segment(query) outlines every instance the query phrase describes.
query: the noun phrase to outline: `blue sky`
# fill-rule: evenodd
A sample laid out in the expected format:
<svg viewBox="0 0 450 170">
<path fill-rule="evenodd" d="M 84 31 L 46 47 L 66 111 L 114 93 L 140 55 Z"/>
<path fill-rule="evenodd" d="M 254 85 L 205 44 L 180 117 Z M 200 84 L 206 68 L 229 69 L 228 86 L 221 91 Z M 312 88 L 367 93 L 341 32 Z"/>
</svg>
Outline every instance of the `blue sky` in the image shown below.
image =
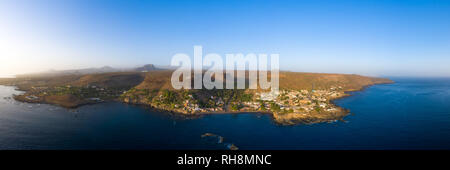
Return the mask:
<svg viewBox="0 0 450 170">
<path fill-rule="evenodd" d="M 416 0 L 405 1 L 385 0 L 356 0 L 352 1 L 340 0 L 299 1 L 271 0 L 230 0 L 130 1 L 68 0 L 64 1 L 50 0 L 0 0 L 0 75 L 55 69 L 66 69 L 104 66 L 127 67 L 151 63 L 159 65 L 169 65 L 171 57 L 177 53 L 193 54 L 193 45 L 202 45 L 205 53 L 218 53 L 223 55 L 227 53 L 280 53 L 280 69 L 295 71 L 314 72 L 349 73 L 378 76 L 450 76 L 450 1 Z"/>
</svg>

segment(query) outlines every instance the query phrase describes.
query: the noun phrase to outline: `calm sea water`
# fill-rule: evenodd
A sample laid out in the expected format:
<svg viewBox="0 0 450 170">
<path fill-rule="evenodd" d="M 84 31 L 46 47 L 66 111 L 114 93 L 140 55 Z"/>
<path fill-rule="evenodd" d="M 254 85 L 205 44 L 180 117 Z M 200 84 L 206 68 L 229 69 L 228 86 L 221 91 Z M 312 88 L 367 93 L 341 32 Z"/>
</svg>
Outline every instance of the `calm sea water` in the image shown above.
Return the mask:
<svg viewBox="0 0 450 170">
<path fill-rule="evenodd" d="M 450 149 L 450 79 L 424 79 L 394 78 L 396 84 L 378 85 L 370 87 L 363 91 L 353 93 L 353 96 L 335 101 L 338 105 L 350 109 L 352 114 L 345 118 L 345 122 L 327 123 L 308 125 L 286 126 L 276 125 L 271 119 L 270 115 L 258 114 L 234 114 L 208 115 L 197 118 L 185 118 L 164 113 L 155 112 L 143 107 L 114 103 L 106 103 L 81 107 L 76 110 L 71 110 L 49 105 L 20 103 L 6 97 L 19 93 L 12 87 L 0 86 L 0 149 L 226 149 L 227 145 L 232 143 L 241 149 Z M 202 134 L 208 132 L 224 136 L 224 143 L 217 143 L 216 139 L 201 138 Z"/>
</svg>

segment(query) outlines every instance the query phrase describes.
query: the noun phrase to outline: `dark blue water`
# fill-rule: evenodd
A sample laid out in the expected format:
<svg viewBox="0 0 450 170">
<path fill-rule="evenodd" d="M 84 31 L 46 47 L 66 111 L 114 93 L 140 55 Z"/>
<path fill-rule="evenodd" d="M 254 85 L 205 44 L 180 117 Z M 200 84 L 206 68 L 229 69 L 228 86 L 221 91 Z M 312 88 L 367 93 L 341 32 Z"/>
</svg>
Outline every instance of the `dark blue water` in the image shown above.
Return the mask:
<svg viewBox="0 0 450 170">
<path fill-rule="evenodd" d="M 345 122 L 327 123 L 308 125 L 286 126 L 276 125 L 269 115 L 257 114 L 233 114 L 209 115 L 198 118 L 188 118 L 152 111 L 148 108 L 117 103 L 107 103 L 82 107 L 76 110 L 69 110 L 54 106 L 22 103 L 3 98 L 17 92 L 11 87 L 0 86 L 0 149 L 226 149 L 226 145 L 232 143 L 241 149 L 450 149 L 450 79 L 423 79 L 395 78 L 396 84 L 379 85 L 373 86 L 359 92 L 354 92 L 352 96 L 336 101 L 338 105 L 350 109 L 352 114 L 346 117 Z M 224 143 L 218 145 L 217 140 L 201 138 L 202 134 L 208 132 L 224 136 Z"/>
</svg>

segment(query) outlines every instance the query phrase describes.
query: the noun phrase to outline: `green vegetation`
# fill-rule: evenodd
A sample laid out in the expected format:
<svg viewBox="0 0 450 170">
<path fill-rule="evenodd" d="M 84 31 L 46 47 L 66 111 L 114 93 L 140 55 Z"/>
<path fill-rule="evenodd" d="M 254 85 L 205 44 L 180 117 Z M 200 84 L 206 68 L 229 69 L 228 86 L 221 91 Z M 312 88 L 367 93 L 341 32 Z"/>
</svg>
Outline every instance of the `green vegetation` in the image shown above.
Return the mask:
<svg viewBox="0 0 450 170">
<path fill-rule="evenodd" d="M 265 105 L 264 101 L 261 100 L 259 101 L 260 105 L 260 110 L 264 111 L 268 110 L 267 109 Z"/>
<path fill-rule="evenodd" d="M 71 95 L 72 95 L 78 98 L 100 98 L 105 99 L 110 98 L 114 98 L 120 95 L 120 91 L 103 88 L 97 88 L 77 87 L 65 86 L 61 86 L 59 87 L 51 88 L 41 92 L 40 93 L 48 95 L 56 96 Z"/>
<path fill-rule="evenodd" d="M 243 90 L 231 90 L 234 91 L 232 98 L 232 101 L 239 102 L 249 102 L 253 101 L 253 94 L 243 92 L 245 91 Z"/>
<path fill-rule="evenodd" d="M 282 102 L 283 101 L 289 100 L 289 97 L 284 94 L 282 94 L 280 98 L 281 98 Z"/>
<path fill-rule="evenodd" d="M 167 90 L 163 90 L 162 93 L 162 100 L 161 100 L 163 104 L 172 104 L 177 102 L 177 96 L 175 95 L 178 95 L 174 92 Z"/>
<path fill-rule="evenodd" d="M 316 106 L 315 105 L 314 110 L 317 112 L 321 112 L 322 109 L 320 107 Z"/>
<path fill-rule="evenodd" d="M 248 102 L 253 101 L 253 94 L 244 94 L 246 93 L 240 95 L 240 100 L 244 102 Z"/>
<path fill-rule="evenodd" d="M 270 109 L 275 112 L 280 112 L 280 106 L 277 104 L 272 102 L 270 105 Z"/>
<path fill-rule="evenodd" d="M 233 103 L 232 105 L 231 103 L 231 109 L 234 111 L 238 111 L 243 108 L 242 104 L 237 104 Z"/>
</svg>

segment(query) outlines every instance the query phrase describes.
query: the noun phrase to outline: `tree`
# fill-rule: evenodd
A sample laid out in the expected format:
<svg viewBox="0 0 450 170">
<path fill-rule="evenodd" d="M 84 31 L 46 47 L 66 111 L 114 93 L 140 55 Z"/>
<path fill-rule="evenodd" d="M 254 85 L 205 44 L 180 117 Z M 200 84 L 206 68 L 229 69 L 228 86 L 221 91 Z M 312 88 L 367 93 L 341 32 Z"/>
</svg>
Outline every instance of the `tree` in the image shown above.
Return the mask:
<svg viewBox="0 0 450 170">
<path fill-rule="evenodd" d="M 232 110 L 237 111 L 241 109 L 242 107 L 242 105 L 238 104 L 232 104 L 231 107 Z"/>
<path fill-rule="evenodd" d="M 166 104 L 176 103 L 177 100 L 176 93 L 168 90 L 163 90 L 162 95 L 163 98 L 162 101 L 165 105 Z"/>
<path fill-rule="evenodd" d="M 270 105 L 270 109 L 273 111 L 278 112 L 280 111 L 280 106 L 279 105 L 275 103 L 271 103 Z"/>
<path fill-rule="evenodd" d="M 321 110 L 321 108 L 317 106 L 316 105 L 314 109 L 316 110 L 314 111 L 320 112 Z"/>
<path fill-rule="evenodd" d="M 267 109 L 264 104 L 261 104 L 260 106 L 260 110 L 264 111 L 268 110 Z"/>
</svg>

